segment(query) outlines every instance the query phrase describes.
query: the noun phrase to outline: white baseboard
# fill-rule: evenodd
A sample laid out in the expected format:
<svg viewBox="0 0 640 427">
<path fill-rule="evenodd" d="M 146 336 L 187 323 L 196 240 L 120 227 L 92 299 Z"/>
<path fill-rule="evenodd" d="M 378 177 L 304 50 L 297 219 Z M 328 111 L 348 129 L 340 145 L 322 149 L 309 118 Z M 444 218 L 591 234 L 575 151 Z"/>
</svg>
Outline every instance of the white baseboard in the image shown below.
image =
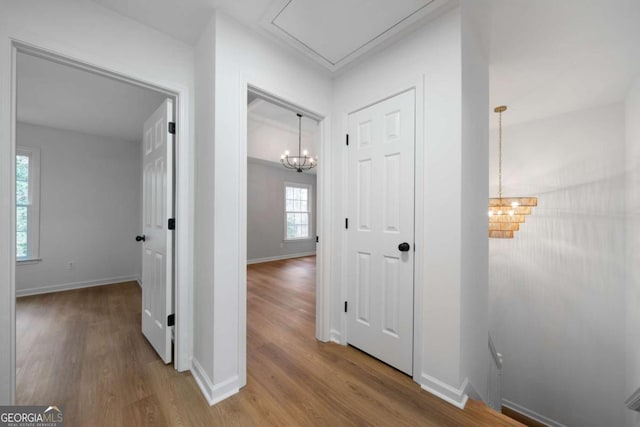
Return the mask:
<svg viewBox="0 0 640 427">
<path fill-rule="evenodd" d="M 468 379 L 466 377 L 465 379 L 460 387 L 456 388 L 424 373 L 420 377 L 420 385 L 422 389 L 429 392 L 460 409 L 464 409 L 465 406 L 468 400 L 468 395 L 466 391 L 469 383 Z"/>
<path fill-rule="evenodd" d="M 109 285 L 119 283 L 133 281 L 139 281 L 139 276 L 134 275 L 132 276 L 123 276 L 99 279 L 95 280 L 54 285 L 42 287 L 22 289 L 16 289 L 16 297 L 26 296 L 51 293 L 97 286 Z"/>
<path fill-rule="evenodd" d="M 202 392 L 209 405 L 213 405 L 239 392 L 239 377 L 235 376 L 215 386 L 200 364 L 195 358 L 191 358 L 192 365 L 191 372 L 195 380 Z"/>
<path fill-rule="evenodd" d="M 339 344 L 343 345 L 342 341 L 341 332 L 335 329 L 331 329 L 330 334 L 330 341 Z"/>
<path fill-rule="evenodd" d="M 247 260 L 247 264 L 252 264 L 268 262 L 287 259 L 303 257 L 308 256 L 316 255 L 316 251 L 310 251 L 312 252 L 307 252 L 291 254 L 271 257 L 262 258 Z"/>
<path fill-rule="evenodd" d="M 542 415 L 522 406 L 512 402 L 506 399 L 502 399 L 502 405 L 531 419 L 550 427 L 566 427 L 565 425 Z"/>
<path fill-rule="evenodd" d="M 211 405 L 213 401 L 213 392 L 214 386 L 212 382 L 196 358 L 192 358 L 192 363 L 191 372 L 195 380 L 202 392 L 207 402 Z"/>
</svg>

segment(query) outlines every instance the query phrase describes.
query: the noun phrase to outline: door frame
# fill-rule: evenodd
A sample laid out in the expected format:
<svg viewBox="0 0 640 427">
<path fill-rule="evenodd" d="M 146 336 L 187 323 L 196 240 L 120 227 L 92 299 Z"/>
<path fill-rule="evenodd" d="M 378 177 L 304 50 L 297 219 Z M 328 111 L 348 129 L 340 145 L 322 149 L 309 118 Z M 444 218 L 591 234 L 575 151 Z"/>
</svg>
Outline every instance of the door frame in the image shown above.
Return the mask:
<svg viewBox="0 0 640 427">
<path fill-rule="evenodd" d="M 174 287 L 175 293 L 174 368 L 179 371 L 191 370 L 192 338 L 192 320 L 188 313 L 192 313 L 192 285 L 190 279 L 190 246 L 192 231 L 192 226 L 189 221 L 192 203 L 192 193 L 190 174 L 191 147 L 189 142 L 190 124 L 189 112 L 190 96 L 188 88 L 167 86 L 162 82 L 144 81 L 117 70 L 110 70 L 91 63 L 87 60 L 58 52 L 18 39 L 10 38 L 11 87 L 10 92 L 10 158 L 14 159 L 16 154 L 17 100 L 17 52 L 24 53 L 97 74 L 102 76 L 148 89 L 161 93 L 174 100 L 174 119 L 176 123 L 174 170 L 176 183 L 174 190 L 175 218 L 184 218 L 185 229 L 181 230 L 179 225 L 174 232 Z M 10 227 L 11 236 L 9 260 L 10 268 L 9 294 L 10 298 L 9 331 L 10 335 L 10 365 L 11 369 L 9 388 L 11 404 L 15 404 L 16 370 L 16 361 L 15 268 L 16 264 L 15 245 L 15 180 L 11 180 L 10 189 L 11 222 Z M 15 177 L 15 160 L 10 167 L 10 175 Z"/>
<path fill-rule="evenodd" d="M 316 340 L 327 342 L 330 338 L 330 292 L 328 282 L 330 275 L 331 219 L 331 208 L 329 191 L 331 182 L 330 121 L 329 115 L 307 109 L 296 102 L 281 96 L 275 91 L 267 89 L 264 85 L 245 76 L 240 77 L 240 86 L 239 154 L 240 218 L 239 249 L 240 269 L 239 274 L 241 307 L 239 315 L 241 350 L 239 356 L 244 375 L 243 382 L 246 383 L 246 290 L 247 280 L 246 276 L 247 246 L 247 116 L 248 112 L 247 99 L 248 93 L 252 92 L 272 103 L 292 111 L 296 111 L 306 116 L 318 121 L 319 137 L 318 155 L 321 160 L 317 168 L 316 201 L 315 207 L 316 221 L 315 233 L 320 238 L 316 248 Z"/>
<path fill-rule="evenodd" d="M 413 342 L 413 381 L 420 383 L 422 373 L 423 339 L 422 341 L 423 325 L 422 315 L 423 309 L 424 270 L 425 262 L 423 258 L 425 229 L 424 224 L 425 201 L 424 194 L 425 190 L 424 171 L 425 158 L 424 119 L 425 85 L 426 76 L 422 74 L 403 83 L 395 84 L 372 90 L 371 94 L 366 93 L 351 101 L 341 112 L 342 120 L 342 134 L 348 134 L 348 127 L 349 115 L 356 112 L 411 90 L 415 90 L 414 123 L 415 128 L 414 173 L 414 267 Z M 347 301 L 348 295 L 348 271 L 349 267 L 346 255 L 340 260 L 341 270 L 340 301 Z M 339 322 L 340 330 L 334 340 L 343 345 L 348 345 L 347 313 L 342 312 Z M 348 217 L 348 173 L 343 173 L 341 178 L 343 191 L 341 196 L 344 218 Z M 348 235 L 343 228 L 340 242 L 341 252 L 347 255 L 348 243 Z M 348 149 L 345 145 L 341 151 L 342 170 L 346 172 L 348 165 Z"/>
</svg>

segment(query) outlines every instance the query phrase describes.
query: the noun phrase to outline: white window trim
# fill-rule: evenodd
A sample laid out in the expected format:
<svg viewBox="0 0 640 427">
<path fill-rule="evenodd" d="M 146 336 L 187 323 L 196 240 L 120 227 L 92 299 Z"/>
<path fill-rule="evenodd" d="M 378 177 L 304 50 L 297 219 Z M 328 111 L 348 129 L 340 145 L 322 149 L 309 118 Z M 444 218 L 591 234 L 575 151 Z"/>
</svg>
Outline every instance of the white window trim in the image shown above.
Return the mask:
<svg viewBox="0 0 640 427">
<path fill-rule="evenodd" d="M 312 185 L 292 182 L 284 182 L 283 193 L 283 222 L 284 226 L 283 235 L 284 235 L 283 242 L 296 242 L 312 240 L 314 239 L 313 218 L 313 207 L 312 202 L 313 198 Z M 289 187 L 294 187 L 307 189 L 308 193 L 307 208 L 307 212 L 309 216 L 309 221 L 308 225 L 309 233 L 308 237 L 292 238 L 287 237 L 287 227 L 286 188 Z"/>
<path fill-rule="evenodd" d="M 16 258 L 17 263 L 28 264 L 40 261 L 39 242 L 40 218 L 40 149 L 34 147 L 18 146 L 16 150 L 16 155 L 29 156 L 29 187 L 30 205 L 28 220 L 29 227 L 28 242 L 28 248 L 29 252 L 26 257 Z"/>
</svg>

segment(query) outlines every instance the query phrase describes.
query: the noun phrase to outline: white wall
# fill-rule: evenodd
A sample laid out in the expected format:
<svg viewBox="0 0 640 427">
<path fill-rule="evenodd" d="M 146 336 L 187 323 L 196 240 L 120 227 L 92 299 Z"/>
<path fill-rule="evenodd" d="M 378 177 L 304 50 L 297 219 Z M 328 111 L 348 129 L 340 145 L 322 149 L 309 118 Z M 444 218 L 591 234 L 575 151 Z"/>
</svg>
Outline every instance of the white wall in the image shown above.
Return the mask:
<svg viewBox="0 0 640 427">
<path fill-rule="evenodd" d="M 488 64 L 489 42 L 489 14 L 490 8 L 486 2 L 480 1 L 466 2 L 462 9 L 462 166 L 461 256 L 462 260 L 461 281 L 461 372 L 463 378 L 468 378 L 470 387 L 467 391 L 474 398 L 488 398 L 488 373 L 487 369 L 489 357 L 488 340 L 488 246 L 487 234 L 488 158 L 489 147 L 488 140 L 489 68 Z"/>
<path fill-rule="evenodd" d="M 238 391 L 246 382 L 246 156 L 246 107 L 247 95 L 245 86 L 247 82 L 283 99 L 324 116 L 330 111 L 331 82 L 316 66 L 263 38 L 221 13 L 216 13 L 210 26 L 198 43 L 197 56 L 206 51 L 214 51 L 214 57 L 198 62 L 196 76 L 199 91 L 213 92 L 214 104 L 206 96 L 198 102 L 198 115 L 206 120 L 198 120 L 196 200 L 203 199 L 197 206 L 197 232 L 194 239 L 196 273 L 195 340 L 204 344 L 196 344 L 194 351 L 194 365 L 200 366 L 195 375 L 210 404 L 218 401 Z M 209 78 L 213 75 L 216 81 L 213 85 Z"/>
<path fill-rule="evenodd" d="M 247 262 L 291 257 L 315 253 L 316 207 L 316 176 L 307 172 L 299 173 L 294 170 L 285 169 L 280 163 L 270 162 L 248 157 L 247 184 Z M 311 226 L 309 239 L 289 240 L 284 240 L 284 189 L 285 183 L 297 183 L 311 186 Z"/>
<path fill-rule="evenodd" d="M 640 341 L 639 337 L 640 325 L 640 76 L 635 81 L 626 100 L 625 110 L 626 134 L 626 167 L 627 173 L 626 186 L 626 211 L 627 215 L 626 232 L 626 329 L 626 372 L 625 399 L 640 387 Z M 627 410 L 627 426 L 636 427 L 640 426 L 640 413 Z"/>
<path fill-rule="evenodd" d="M 40 262 L 33 264 L 19 264 L 16 269 L 16 295 L 39 293 L 92 285 L 139 279 L 141 272 L 141 246 L 133 239 L 140 231 L 141 214 L 140 209 L 140 144 L 80 133 L 24 124 L 18 124 L 17 145 L 39 148 L 41 157 L 40 194 Z M 68 262 L 73 262 L 73 269 L 68 269 Z"/>
<path fill-rule="evenodd" d="M 200 231 L 194 237 L 194 278 L 193 289 L 194 309 L 192 373 L 210 402 L 213 385 L 210 380 L 213 376 L 213 335 L 211 331 L 212 319 L 211 306 L 213 302 L 214 288 L 211 278 L 214 274 L 213 252 L 215 235 L 212 230 L 211 221 L 214 210 L 214 189 L 212 181 L 214 159 L 215 109 L 214 101 L 215 77 L 215 19 L 211 19 L 197 43 L 195 50 L 195 84 L 198 90 L 195 96 L 196 127 L 195 132 L 195 186 L 194 219 L 195 229 Z M 211 230 L 206 239 L 197 237 L 202 230 Z"/>
<path fill-rule="evenodd" d="M 620 103 L 571 113 L 521 125 L 508 126 L 509 110 L 503 116 L 503 192 L 507 196 L 538 196 L 538 205 L 512 239 L 490 239 L 490 330 L 498 351 L 504 355 L 502 379 L 503 399 L 560 423 L 573 426 L 619 426 L 624 424 L 624 359 L 625 335 L 624 320 L 625 190 L 624 173 L 625 139 L 624 106 Z M 495 130 L 491 138 L 491 195 L 497 195 L 497 135 Z"/>
<path fill-rule="evenodd" d="M 14 356 L 13 339 L 14 296 L 11 285 L 14 281 L 15 267 L 12 263 L 12 249 L 11 216 L 13 153 L 11 134 L 11 39 L 21 40 L 137 79 L 180 92 L 178 138 L 178 190 L 177 261 L 180 267 L 177 279 L 179 289 L 191 282 L 190 274 L 192 230 L 191 213 L 191 201 L 192 141 L 189 131 L 192 127 L 192 105 L 189 96 L 193 91 L 193 49 L 165 35 L 90 2 L 80 2 L 69 0 L 35 0 L 27 2 L 0 0 L 0 113 L 0 326 L 0 403 L 8 404 L 12 401 Z M 179 368 L 186 369 L 191 352 L 191 345 L 177 342 Z M 189 296 L 179 291 L 177 305 L 188 305 Z M 190 319 L 186 315 L 179 324 L 180 331 L 191 328 Z"/>
<path fill-rule="evenodd" d="M 334 141 L 341 141 L 334 146 L 335 178 L 334 223 L 340 224 L 346 215 L 345 174 L 346 153 L 342 143 L 347 127 L 348 113 L 411 87 L 417 88 L 416 123 L 416 270 L 415 285 L 416 307 L 416 334 L 414 342 L 414 379 L 426 389 L 462 407 L 466 402 L 468 381 L 478 381 L 473 385 L 478 395 L 484 395 L 488 363 L 486 310 L 486 268 L 481 265 L 486 256 L 486 164 L 487 152 L 482 146 L 486 140 L 486 118 L 488 85 L 486 63 L 483 55 L 472 51 L 482 46 L 461 33 L 464 25 L 476 25 L 466 18 L 466 11 L 457 8 L 423 26 L 408 37 L 346 72 L 335 80 L 334 119 Z M 333 249 L 334 257 L 332 335 L 337 341 L 346 342 L 345 316 L 341 309 L 346 294 L 345 273 L 346 265 L 342 264 L 344 245 L 344 232 L 337 227 Z M 482 362 L 470 362 L 480 351 L 476 342 L 484 342 Z M 467 255 L 464 245 L 475 251 L 474 256 Z M 480 299 L 473 308 L 469 303 L 476 297 Z M 463 208 L 470 210 L 462 215 Z"/>
</svg>

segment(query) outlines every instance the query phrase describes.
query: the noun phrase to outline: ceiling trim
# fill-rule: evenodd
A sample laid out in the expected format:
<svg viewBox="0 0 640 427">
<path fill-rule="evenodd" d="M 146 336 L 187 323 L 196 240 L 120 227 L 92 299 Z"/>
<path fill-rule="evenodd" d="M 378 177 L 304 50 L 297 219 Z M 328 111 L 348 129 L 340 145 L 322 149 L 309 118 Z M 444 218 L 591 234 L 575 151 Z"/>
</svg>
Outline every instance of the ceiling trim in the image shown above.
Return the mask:
<svg viewBox="0 0 640 427">
<path fill-rule="evenodd" d="M 322 65 L 333 72 L 337 71 L 355 60 L 359 57 L 385 42 L 390 40 L 417 22 L 439 10 L 441 6 L 449 2 L 451 0 L 428 0 L 427 3 L 387 28 L 352 51 L 338 60 L 334 62 L 329 59 L 276 23 L 277 19 L 294 0 L 276 0 L 268 10 L 261 21 L 261 26 L 268 31 Z"/>
<path fill-rule="evenodd" d="M 410 14 L 401 19 L 397 22 L 375 36 L 366 42 L 356 48 L 350 53 L 344 56 L 335 62 L 332 61 L 287 31 L 275 22 L 282 13 L 294 0 L 286 0 L 286 4 L 282 8 L 271 20 L 271 24 L 296 41 L 304 46 L 316 55 L 333 66 L 335 66 L 361 49 L 372 43 L 391 31 L 396 27 L 430 5 L 435 0 L 431 0 Z"/>
<path fill-rule="evenodd" d="M 289 102 L 257 87 L 249 85 L 248 92 L 250 92 L 258 98 L 256 99 L 261 99 L 282 108 L 293 112 L 302 114 L 305 117 L 313 119 L 317 122 L 321 122 L 324 118 L 323 116 L 299 106 L 291 102 Z"/>
<path fill-rule="evenodd" d="M 259 113 L 251 112 L 250 112 L 247 117 L 263 125 L 270 126 L 277 129 L 290 133 L 297 135 L 300 133 L 298 127 L 290 126 L 288 124 L 269 118 L 265 117 Z M 312 136 L 315 132 L 308 130 L 302 129 L 302 135 L 307 137 Z"/>
</svg>

